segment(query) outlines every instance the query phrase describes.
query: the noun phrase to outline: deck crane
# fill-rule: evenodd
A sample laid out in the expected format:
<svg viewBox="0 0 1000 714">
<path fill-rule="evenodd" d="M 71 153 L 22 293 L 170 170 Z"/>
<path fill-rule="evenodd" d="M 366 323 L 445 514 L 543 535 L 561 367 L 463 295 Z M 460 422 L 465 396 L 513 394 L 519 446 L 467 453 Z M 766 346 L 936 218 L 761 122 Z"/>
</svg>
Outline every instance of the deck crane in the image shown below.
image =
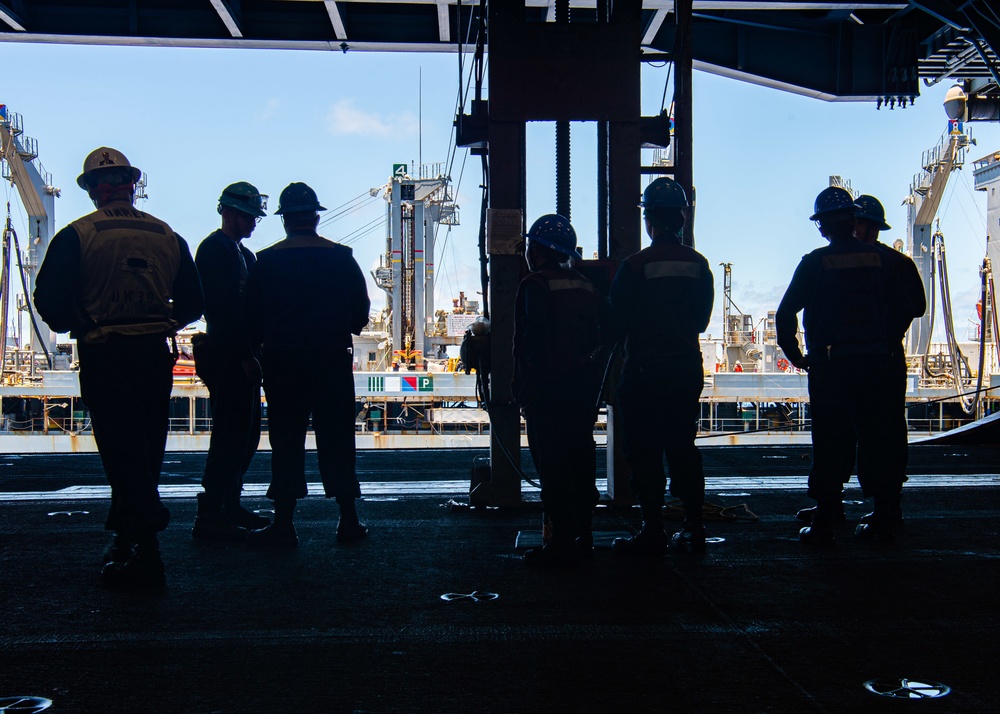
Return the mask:
<svg viewBox="0 0 1000 714">
<path fill-rule="evenodd" d="M 37 319 L 31 302 L 36 274 L 49 242 L 55 231 L 54 203 L 61 190 L 52 186 L 52 177 L 37 160 L 37 140 L 24 135 L 21 116 L 0 103 L 0 159 L 3 167 L 2 177 L 14 184 L 28 217 L 29 235 L 19 240 L 8 219 L 4 230 L 3 255 L 2 297 L 4 309 L 0 311 L 5 348 L 8 326 L 6 317 L 10 286 L 11 255 L 15 256 L 14 263 L 19 267 L 24 295 L 23 306 L 32 318 L 31 347 L 34 351 L 50 355 L 56 352 L 56 335 Z"/>
<path fill-rule="evenodd" d="M 458 344 L 461 338 L 433 335 L 434 307 L 434 264 L 438 225 L 458 225 L 458 210 L 451 193 L 451 178 L 443 173 L 443 164 L 409 167 L 405 164 L 395 164 L 389 182 L 384 188 L 388 226 L 383 264 L 373 274 L 378 287 L 386 292 L 389 303 L 393 360 L 405 368 L 416 368 L 427 356 L 435 356 L 444 344 Z"/>
<path fill-rule="evenodd" d="M 932 304 L 935 269 L 934 220 L 952 172 L 964 165 L 966 150 L 970 143 L 975 143 L 965 130 L 963 121 L 952 117 L 949 121 L 949 129 L 936 146 L 924 152 L 922 156 L 922 171 L 914 177 L 909 195 L 905 201 L 908 207 L 908 253 L 915 263 L 923 282 L 928 305 Z M 929 310 L 925 315 L 913 321 L 907 336 L 907 353 L 913 355 L 925 356 L 929 350 L 933 324 L 933 316 Z"/>
</svg>

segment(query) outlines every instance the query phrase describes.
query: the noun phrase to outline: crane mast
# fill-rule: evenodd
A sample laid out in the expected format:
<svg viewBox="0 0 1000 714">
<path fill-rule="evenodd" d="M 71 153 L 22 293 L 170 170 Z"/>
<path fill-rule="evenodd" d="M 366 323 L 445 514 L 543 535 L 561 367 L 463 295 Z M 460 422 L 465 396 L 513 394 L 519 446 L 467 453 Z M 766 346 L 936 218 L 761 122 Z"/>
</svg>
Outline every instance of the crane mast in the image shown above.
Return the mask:
<svg viewBox="0 0 1000 714">
<path fill-rule="evenodd" d="M 385 262 L 374 274 L 376 284 L 387 293 L 393 358 L 399 365 L 413 368 L 419 366 L 425 357 L 431 356 L 440 345 L 455 341 L 435 334 L 434 287 L 435 240 L 438 225 L 458 225 L 457 207 L 450 193 L 450 178 L 442 172 L 443 165 L 410 168 L 405 164 L 396 164 L 384 192 L 388 221 Z"/>
<path fill-rule="evenodd" d="M 38 162 L 37 140 L 24 135 L 21 116 L 0 103 L 0 156 L 3 178 L 14 184 L 27 215 L 29 235 L 20 237 L 11 243 L 10 238 L 16 236 L 8 221 L 4 233 L 4 274 L 2 280 L 4 306 L 9 303 L 11 282 L 9 270 L 17 266 L 23 271 L 24 307 L 33 314 L 32 298 L 37 270 L 55 230 L 54 200 L 60 195 L 60 190 L 52 185 L 52 177 Z M 56 335 L 40 324 L 39 330 L 32 329 L 30 344 L 33 350 L 49 354 L 56 352 Z M 1 326 L 5 348 L 10 326 L 5 318 Z M 21 253 L 12 260 L 10 250 L 19 248 Z M 3 313 L 6 318 L 6 308 Z"/>
<path fill-rule="evenodd" d="M 965 132 L 961 121 L 953 120 L 950 124 L 950 131 L 944 135 L 936 146 L 924 152 L 922 158 L 922 171 L 914 177 L 906 202 L 908 206 L 908 253 L 915 263 L 923 283 L 927 301 L 930 305 L 934 273 L 935 258 L 933 240 L 934 232 L 933 223 L 952 172 L 964 165 L 966 149 L 970 142 L 970 135 Z M 907 335 L 907 353 L 914 355 L 927 355 L 932 332 L 932 316 L 929 311 L 922 316 L 914 320 Z"/>
</svg>

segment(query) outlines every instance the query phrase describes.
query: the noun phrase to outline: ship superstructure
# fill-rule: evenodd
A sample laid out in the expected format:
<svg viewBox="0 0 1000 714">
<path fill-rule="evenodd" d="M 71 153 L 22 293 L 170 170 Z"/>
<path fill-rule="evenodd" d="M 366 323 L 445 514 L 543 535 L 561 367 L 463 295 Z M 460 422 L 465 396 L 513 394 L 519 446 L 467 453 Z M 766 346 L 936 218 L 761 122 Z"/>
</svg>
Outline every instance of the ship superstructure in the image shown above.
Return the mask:
<svg viewBox="0 0 1000 714">
<path fill-rule="evenodd" d="M 446 346 L 459 344 L 466 326 L 477 314 L 478 302 L 466 300 L 463 293 L 451 311 L 435 311 L 435 254 L 440 227 L 459 226 L 459 211 L 452 195 L 451 180 L 443 171 L 444 164 L 414 166 L 395 164 L 389 182 L 372 193 L 381 193 L 386 201 L 386 246 L 378 267 L 372 274 L 376 284 L 386 294 L 386 304 L 369 331 L 355 342 L 358 368 L 372 370 L 388 370 L 393 367 L 413 370 L 426 369 L 429 363 L 447 361 Z"/>
<path fill-rule="evenodd" d="M 396 164 L 387 183 L 370 193 L 385 200 L 385 251 L 372 276 L 387 300 L 354 345 L 358 448 L 483 447 L 489 444 L 490 419 L 477 402 L 476 375 L 457 370 L 456 349 L 468 326 L 479 314 L 479 302 L 460 293 L 449 309 L 435 310 L 435 260 L 440 231 L 459 224 L 458 208 L 443 163 L 426 166 Z M 29 235 L 18 236 L 9 222 L 3 236 L 0 324 L 6 337 L 0 384 L 4 413 L 0 452 L 96 451 L 73 362 L 73 344 L 62 344 L 33 317 L 30 301 L 35 273 L 54 230 L 54 200 L 60 193 L 38 161 L 37 142 L 24 135 L 20 116 L 0 105 L 4 177 L 16 186 L 29 218 Z M 721 339 L 703 339 L 704 387 L 699 435 L 709 443 L 805 443 L 809 438 L 808 375 L 792 367 L 776 345 L 773 310 L 758 320 L 738 308 L 733 295 L 733 264 L 723 263 L 723 333 Z M 986 415 L 995 409 L 1000 351 L 992 267 L 1000 257 L 1000 151 L 974 162 L 975 188 L 987 194 L 989 235 L 982 275 L 981 324 L 975 340 L 959 343 L 951 328 L 945 343 L 933 343 L 933 313 L 914 323 L 909 340 L 911 357 L 907 396 L 912 437 L 936 433 Z M 908 244 L 894 246 L 914 257 L 928 291 L 928 303 L 937 305 L 952 324 L 943 235 L 933 221 L 950 173 L 964 164 L 970 138 L 959 121 L 953 121 L 942 141 L 925 155 L 910 192 Z M 207 449 L 211 423 L 206 390 L 186 362 L 176 369 L 168 448 L 177 451 Z M 659 166 L 671 165 L 670 150 L 661 150 L 653 160 Z M 594 433 L 602 443 L 607 419 L 602 412 Z M 830 182 L 851 189 L 839 176 Z"/>
</svg>

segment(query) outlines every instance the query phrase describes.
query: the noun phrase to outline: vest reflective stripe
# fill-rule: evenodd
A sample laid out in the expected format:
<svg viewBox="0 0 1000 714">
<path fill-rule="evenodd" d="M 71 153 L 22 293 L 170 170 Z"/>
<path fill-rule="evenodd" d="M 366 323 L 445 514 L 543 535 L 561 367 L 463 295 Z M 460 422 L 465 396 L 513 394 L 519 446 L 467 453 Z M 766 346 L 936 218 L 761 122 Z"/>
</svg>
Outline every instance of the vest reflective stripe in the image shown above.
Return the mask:
<svg viewBox="0 0 1000 714">
<path fill-rule="evenodd" d="M 701 266 L 697 263 L 686 261 L 658 261 L 648 263 L 643 266 L 644 279 L 649 279 L 673 277 L 680 277 L 697 279 L 701 277 Z"/>
<path fill-rule="evenodd" d="M 144 221 L 136 221 L 124 219 L 110 220 L 95 221 L 94 226 L 98 231 L 111 230 L 115 228 L 153 232 L 162 235 L 166 235 L 167 230 L 164 226 Z"/>
<path fill-rule="evenodd" d="M 111 334 L 140 335 L 173 332 L 177 327 L 172 318 L 171 290 L 179 269 L 180 251 L 177 237 L 167 224 L 124 203 L 114 203 L 72 223 L 79 237 L 81 254 L 81 309 L 95 327 L 80 338 L 85 342 L 102 342 Z"/>
<path fill-rule="evenodd" d="M 547 284 L 550 291 L 569 290 L 575 289 L 584 290 L 590 292 L 595 291 L 592 285 L 589 281 L 577 279 L 556 279 L 547 281 Z"/>
<path fill-rule="evenodd" d="M 852 269 L 878 267 L 882 265 L 880 257 L 877 253 L 852 253 L 825 255 L 822 259 L 822 265 L 825 270 Z"/>
</svg>

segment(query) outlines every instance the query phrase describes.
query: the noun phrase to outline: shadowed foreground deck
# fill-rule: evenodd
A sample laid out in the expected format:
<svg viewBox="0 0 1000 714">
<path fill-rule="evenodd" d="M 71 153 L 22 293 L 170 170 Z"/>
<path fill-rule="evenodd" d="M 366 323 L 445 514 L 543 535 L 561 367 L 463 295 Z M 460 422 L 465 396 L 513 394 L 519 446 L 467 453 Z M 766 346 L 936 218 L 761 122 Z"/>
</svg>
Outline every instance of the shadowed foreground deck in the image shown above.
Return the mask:
<svg viewBox="0 0 1000 714">
<path fill-rule="evenodd" d="M 513 545 L 519 531 L 539 530 L 538 508 L 464 510 L 445 507 L 468 476 L 475 451 L 363 453 L 359 462 L 366 498 L 360 509 L 372 532 L 368 541 L 348 547 L 335 544 L 336 505 L 319 497 L 305 500 L 296 513 L 301 546 L 293 552 L 205 546 L 189 538 L 203 454 L 168 454 L 164 484 L 174 521 L 161 540 L 169 580 L 165 592 L 140 594 L 110 591 L 99 584 L 97 560 L 108 538 L 101 530 L 107 501 L 99 494 L 103 479 L 96 456 L 0 458 L 0 564 L 2 568 L 0 700 L 20 694 L 48 698 L 59 712 L 660 712 L 998 711 L 997 685 L 1000 479 L 996 450 L 952 447 L 912 447 L 914 477 L 905 494 L 906 533 L 894 546 L 856 543 L 845 525 L 833 551 L 815 551 L 798 544 L 794 510 L 805 505 L 806 449 L 705 449 L 711 503 L 747 506 L 760 520 L 709 523 L 709 535 L 722 538 L 702 559 L 674 556 L 651 562 L 620 559 L 604 548 L 578 570 L 542 571 L 526 569 Z M 865 691 L 864 682 L 876 678 L 945 683 L 953 693 L 936 700 L 888 700 Z M 594 525 L 600 531 L 625 531 L 638 522 L 635 509 L 600 507 Z M 496 600 L 442 599 L 443 593 L 496 592 Z M 251 481 L 266 483 L 270 455 L 258 455 Z M 849 521 L 866 511 L 853 487 L 846 496 Z M 247 505 L 267 508 L 260 485 L 252 485 Z"/>
</svg>

